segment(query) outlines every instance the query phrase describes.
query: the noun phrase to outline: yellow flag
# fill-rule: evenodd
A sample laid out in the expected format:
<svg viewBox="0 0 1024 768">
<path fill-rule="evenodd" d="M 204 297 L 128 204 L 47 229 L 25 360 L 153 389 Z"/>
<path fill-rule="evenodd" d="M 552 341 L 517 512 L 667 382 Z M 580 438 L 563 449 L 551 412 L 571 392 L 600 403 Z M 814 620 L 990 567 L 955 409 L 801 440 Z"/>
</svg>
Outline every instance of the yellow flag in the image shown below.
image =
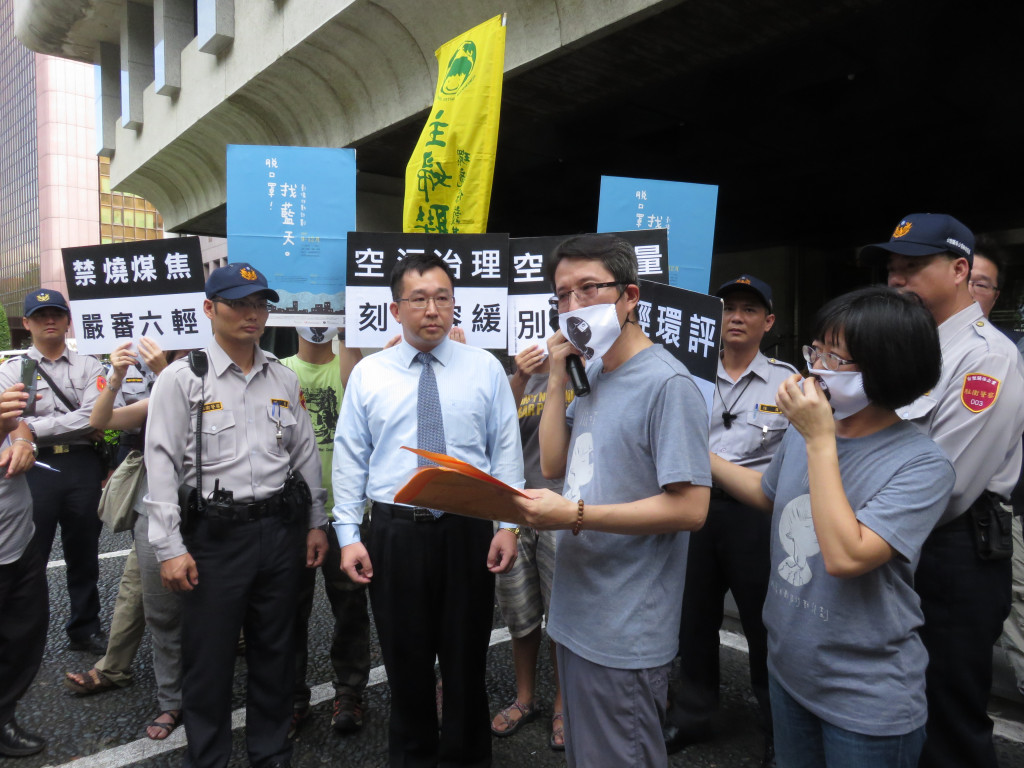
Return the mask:
<svg viewBox="0 0 1024 768">
<path fill-rule="evenodd" d="M 486 233 L 498 129 L 504 64 L 505 28 L 503 15 L 483 23 L 441 46 L 435 53 L 440 68 L 433 107 L 407 167 L 403 227 L 404 232 L 447 233 Z"/>
</svg>

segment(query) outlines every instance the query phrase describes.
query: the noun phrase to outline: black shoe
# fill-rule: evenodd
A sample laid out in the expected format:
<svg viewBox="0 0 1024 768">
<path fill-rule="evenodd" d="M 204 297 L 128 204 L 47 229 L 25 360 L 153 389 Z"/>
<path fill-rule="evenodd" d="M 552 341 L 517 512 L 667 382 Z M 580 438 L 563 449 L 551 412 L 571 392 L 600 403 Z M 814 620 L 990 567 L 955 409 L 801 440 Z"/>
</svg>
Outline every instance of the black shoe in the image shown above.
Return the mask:
<svg viewBox="0 0 1024 768">
<path fill-rule="evenodd" d="M 689 734 L 682 731 L 674 725 L 670 724 L 664 724 L 662 728 L 664 738 L 667 752 L 669 755 L 674 754 L 691 745 L 698 742 Z"/>
<path fill-rule="evenodd" d="M 107 646 L 107 639 L 101 632 L 97 632 L 82 638 L 69 638 L 68 649 L 74 651 L 86 651 L 102 657 L 106 652 Z"/>
<path fill-rule="evenodd" d="M 46 745 L 45 739 L 36 735 L 29 733 L 21 728 L 13 717 L 0 728 L 0 755 L 11 757 L 32 755 L 42 751 Z"/>
<path fill-rule="evenodd" d="M 766 742 L 763 759 L 761 764 L 761 768 L 776 768 L 776 762 L 774 745 L 773 741 L 769 739 Z"/>
<path fill-rule="evenodd" d="M 334 731 L 340 733 L 350 733 L 360 730 L 363 724 L 363 705 L 360 697 L 353 693 L 342 692 L 334 700 L 331 726 Z"/>
<path fill-rule="evenodd" d="M 294 706 L 289 729 L 287 735 L 287 739 L 291 740 L 295 738 L 301 726 L 309 716 L 311 711 L 309 703 L 307 703 L 303 706 Z"/>
</svg>

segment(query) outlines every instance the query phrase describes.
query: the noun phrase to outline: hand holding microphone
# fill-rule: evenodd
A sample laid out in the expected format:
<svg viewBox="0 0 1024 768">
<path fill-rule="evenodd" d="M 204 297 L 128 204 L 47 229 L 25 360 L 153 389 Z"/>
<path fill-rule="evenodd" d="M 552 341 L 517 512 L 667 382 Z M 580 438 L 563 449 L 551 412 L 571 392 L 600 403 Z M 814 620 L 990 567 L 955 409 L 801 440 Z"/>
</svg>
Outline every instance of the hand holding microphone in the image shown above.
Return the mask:
<svg viewBox="0 0 1024 768">
<path fill-rule="evenodd" d="M 583 361 L 576 347 L 562 336 L 561 341 L 573 349 L 565 358 L 566 371 L 573 388 L 576 398 L 588 395 L 591 390 Z M 559 322 L 557 309 L 552 308 L 549 313 L 549 323 L 553 331 L 559 331 Z"/>
</svg>

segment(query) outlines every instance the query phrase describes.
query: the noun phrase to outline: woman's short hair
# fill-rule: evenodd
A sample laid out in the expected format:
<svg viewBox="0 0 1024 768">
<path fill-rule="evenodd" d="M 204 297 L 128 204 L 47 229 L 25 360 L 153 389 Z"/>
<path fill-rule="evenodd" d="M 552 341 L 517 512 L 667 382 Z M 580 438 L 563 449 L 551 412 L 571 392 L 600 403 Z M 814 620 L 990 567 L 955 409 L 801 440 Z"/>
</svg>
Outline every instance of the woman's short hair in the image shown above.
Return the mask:
<svg viewBox="0 0 1024 768">
<path fill-rule="evenodd" d="M 850 292 L 830 301 L 817 313 L 813 338 L 834 345 L 842 335 L 847 352 L 862 373 L 865 393 L 873 403 L 894 410 L 909 404 L 934 387 L 941 374 L 941 352 L 937 328 L 931 313 L 925 308 L 917 295 L 882 286 L 874 286 Z"/>
</svg>

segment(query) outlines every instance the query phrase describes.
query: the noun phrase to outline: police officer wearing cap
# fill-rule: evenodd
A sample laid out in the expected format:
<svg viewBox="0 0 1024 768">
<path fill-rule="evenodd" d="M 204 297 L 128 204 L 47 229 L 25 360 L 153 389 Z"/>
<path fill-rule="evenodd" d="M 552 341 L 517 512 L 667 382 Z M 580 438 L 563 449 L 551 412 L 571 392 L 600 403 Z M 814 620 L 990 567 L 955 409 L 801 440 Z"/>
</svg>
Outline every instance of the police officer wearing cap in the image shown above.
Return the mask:
<svg viewBox="0 0 1024 768">
<path fill-rule="evenodd" d="M 149 537 L 160 563 L 164 586 L 184 593 L 182 618 L 183 712 L 188 744 L 183 765 L 196 768 L 227 766 L 231 751 L 231 700 L 235 650 L 240 628 L 245 630 L 248 685 L 246 741 L 249 761 L 256 768 L 288 765 L 292 748 L 286 737 L 290 723 L 294 665 L 294 611 L 302 568 L 320 566 L 327 548 L 320 460 L 310 419 L 303 406 L 296 375 L 257 346 L 268 317 L 268 300 L 280 300 L 260 272 L 247 263 L 232 263 L 213 272 L 207 281 L 204 312 L 211 322 L 214 340 L 202 355 L 172 363 L 156 382 L 151 399 L 145 449 L 149 480 Z M 201 483 L 201 505 L 187 507 L 184 522 L 179 499 Z M 304 480 L 312 495 L 312 505 L 298 501 L 292 474 Z M 201 410 L 201 482 L 196 473 L 197 416 Z"/>
<path fill-rule="evenodd" d="M 48 560 L 57 526 L 60 525 L 71 613 L 65 626 L 71 650 L 81 650 L 103 655 L 107 641 L 100 628 L 98 582 L 98 542 L 101 526 L 97 511 L 104 471 L 103 464 L 92 443 L 96 433 L 89 424 L 93 404 L 105 382 L 102 365 L 93 357 L 78 354 L 66 347 L 65 339 L 70 323 L 70 310 L 64 297 L 56 290 L 38 289 L 25 295 L 23 325 L 31 335 L 33 343 L 26 355 L 38 365 L 36 388 L 42 398 L 36 403 L 34 415 L 22 417 L 33 433 L 39 459 L 57 471 L 35 466 L 26 475 L 33 499 L 34 541 L 44 560 Z M 21 380 L 22 360 L 16 357 L 0 367 L 0 391 Z"/>
<path fill-rule="evenodd" d="M 749 648 L 750 677 L 766 735 L 765 764 L 770 766 L 773 755 L 766 660 L 767 653 L 766 634 L 761 615 L 769 580 L 770 516 L 734 501 L 719 488 L 714 488 L 705 527 L 690 534 L 685 588 L 680 629 L 680 681 L 673 688 L 672 704 L 664 732 L 670 753 L 710 736 L 711 717 L 719 702 L 719 638 L 725 593 L 732 590 Z M 774 402 L 779 385 L 796 371 L 792 366 L 760 353 L 760 344 L 774 323 L 771 287 L 760 279 L 745 274 L 724 283 L 714 294 L 723 299 L 723 347 L 718 366 L 709 436 L 710 451 L 734 463 L 761 471 L 767 467 L 789 423 Z"/>
<path fill-rule="evenodd" d="M 1024 365 L 1014 345 L 988 320 L 969 292 L 974 240 L 971 230 L 947 214 L 911 214 L 900 221 L 888 242 L 868 246 L 861 250 L 861 260 L 885 261 L 889 286 L 919 295 L 938 325 L 942 356 L 942 374 L 936 388 L 899 412 L 900 417 L 914 422 L 942 448 L 954 465 L 957 480 L 948 506 L 923 548 L 915 582 L 925 620 L 921 635 L 929 656 L 926 678 L 928 705 L 927 739 L 919 763 L 922 768 L 997 766 L 990 721 L 986 713 L 992 681 L 992 650 L 1010 606 L 1010 559 L 983 559 L 976 546 L 975 518 L 981 519 L 988 493 L 1007 500 L 1016 482 L 1021 468 L 1021 434 L 1024 429 Z"/>
</svg>

